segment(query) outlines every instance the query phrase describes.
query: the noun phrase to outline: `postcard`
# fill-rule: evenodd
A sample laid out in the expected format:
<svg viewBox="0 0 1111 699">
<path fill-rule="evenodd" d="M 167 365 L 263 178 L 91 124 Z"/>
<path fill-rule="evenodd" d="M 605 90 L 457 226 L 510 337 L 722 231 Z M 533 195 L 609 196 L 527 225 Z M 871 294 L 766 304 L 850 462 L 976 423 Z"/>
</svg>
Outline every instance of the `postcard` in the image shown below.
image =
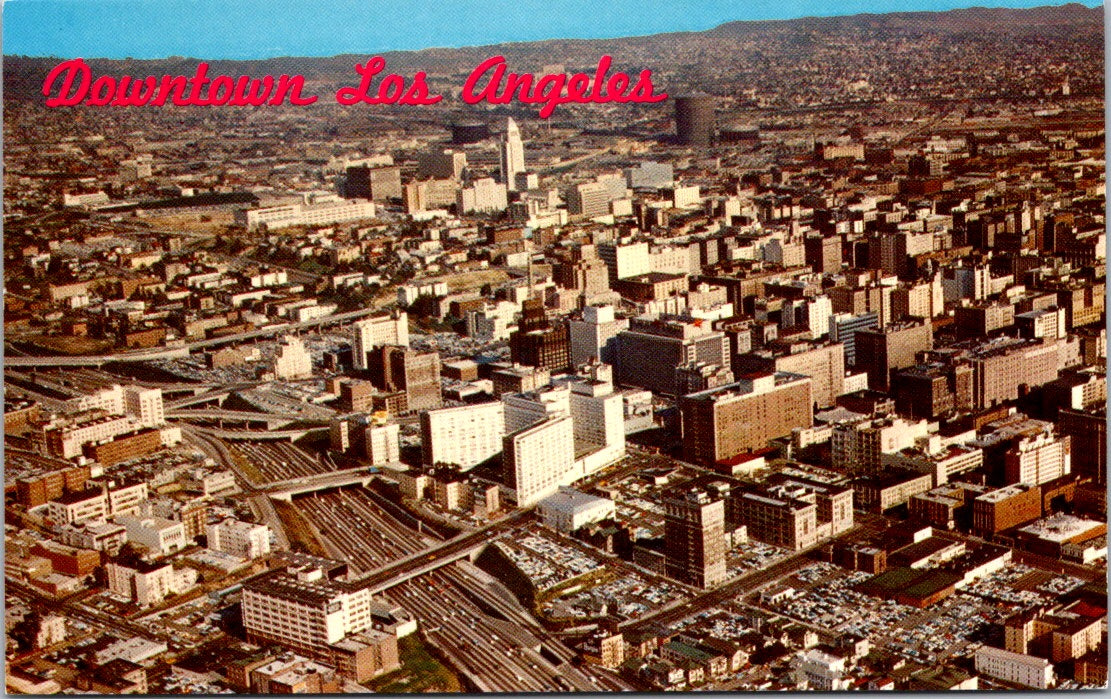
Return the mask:
<svg viewBox="0 0 1111 699">
<path fill-rule="evenodd" d="M 5 614 L 8 691 L 16 694 L 559 693 L 816 690 L 1091 689 L 1107 686 L 1105 9 L 1078 3 L 1010 8 L 1009 2 L 743 3 L 275 0 L 10 0 L 4 7 L 3 118 Z"/>
</svg>

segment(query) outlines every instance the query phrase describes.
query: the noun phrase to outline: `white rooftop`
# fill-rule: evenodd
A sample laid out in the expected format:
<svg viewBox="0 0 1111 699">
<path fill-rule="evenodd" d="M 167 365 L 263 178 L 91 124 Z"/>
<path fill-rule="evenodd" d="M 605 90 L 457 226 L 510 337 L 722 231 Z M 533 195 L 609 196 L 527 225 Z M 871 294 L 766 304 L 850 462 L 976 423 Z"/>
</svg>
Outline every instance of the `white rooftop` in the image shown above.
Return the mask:
<svg viewBox="0 0 1111 699">
<path fill-rule="evenodd" d="M 1056 514 L 1039 521 L 1031 525 L 1022 528 L 1018 531 L 1037 536 L 1041 539 L 1057 543 L 1064 543 L 1073 538 L 1103 526 L 1103 523 L 1085 519 L 1065 514 Z"/>
<path fill-rule="evenodd" d="M 607 498 L 590 495 L 570 488 L 561 488 L 558 492 L 547 497 L 540 501 L 540 508 L 572 514 L 588 511 L 602 504 L 612 505 L 613 501 Z"/>
</svg>

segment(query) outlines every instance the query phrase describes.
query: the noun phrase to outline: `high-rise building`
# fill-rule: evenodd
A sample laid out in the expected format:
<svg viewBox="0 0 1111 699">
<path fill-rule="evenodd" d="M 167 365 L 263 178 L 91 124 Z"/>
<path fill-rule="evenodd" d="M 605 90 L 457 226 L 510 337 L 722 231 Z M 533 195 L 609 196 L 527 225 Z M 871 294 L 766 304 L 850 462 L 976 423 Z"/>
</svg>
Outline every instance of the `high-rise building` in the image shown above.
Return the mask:
<svg viewBox="0 0 1111 699">
<path fill-rule="evenodd" d="M 812 398 L 818 407 L 832 406 L 843 391 L 844 375 L 844 363 L 843 346 L 839 343 L 830 343 L 824 345 L 791 351 L 794 347 L 774 346 L 733 358 L 733 371 L 738 375 L 754 372 L 784 372 L 806 376 L 812 378 Z"/>
<path fill-rule="evenodd" d="M 604 186 L 597 182 L 589 182 L 574 186 L 568 191 L 567 200 L 568 212 L 573 215 L 591 218 L 605 215 L 609 213 L 609 203 L 608 194 Z"/>
<path fill-rule="evenodd" d="M 456 181 L 448 179 L 430 179 L 423 181 L 413 181 L 404 185 L 403 202 L 407 214 L 426 211 L 433 209 L 446 209 L 457 203 L 457 193 L 459 187 Z"/>
<path fill-rule="evenodd" d="M 912 284 L 901 284 L 891 291 L 891 307 L 890 312 L 891 320 L 900 321 L 909 318 L 933 318 L 944 313 L 944 297 L 940 274 L 935 274 L 932 279 Z"/>
<path fill-rule="evenodd" d="M 568 322 L 572 366 L 577 367 L 589 361 L 592 357 L 611 366 L 616 363 L 616 336 L 628 327 L 629 323 L 628 319 L 616 319 L 613 306 L 583 307 L 581 320 L 571 318 Z"/>
<path fill-rule="evenodd" d="M 927 437 L 937 425 L 924 420 L 910 421 L 899 418 L 881 418 L 839 422 L 833 425 L 831 440 L 831 461 L 834 467 L 845 470 L 852 474 L 873 473 L 880 471 L 883 454 L 892 454 L 914 446 L 917 440 Z"/>
<path fill-rule="evenodd" d="M 503 395 L 504 411 L 503 465 L 507 485 L 517 491 L 518 504 L 525 506 L 551 493 L 560 485 L 567 485 L 612 463 L 625 454 L 624 409 L 622 396 L 613 391 L 611 368 L 607 365 L 594 363 L 584 367 L 577 376 L 562 377 L 555 385 L 533 392 Z M 561 443 L 566 453 L 558 456 L 553 452 Z M 566 440 L 565 429 L 570 429 L 570 441 Z M 557 421 L 569 419 L 567 425 Z"/>
<path fill-rule="evenodd" d="M 806 263 L 812 266 L 815 271 L 827 274 L 840 272 L 842 263 L 842 253 L 840 236 L 823 237 L 819 235 L 813 235 L 804 239 L 804 246 Z"/>
<path fill-rule="evenodd" d="M 754 539 L 790 550 L 799 550 L 813 545 L 818 539 L 818 505 L 814 502 L 792 497 L 783 492 L 742 492 L 737 499 L 740 514 L 750 536 Z"/>
<path fill-rule="evenodd" d="M 565 383 L 557 386 L 547 386 L 533 391 L 502 395 L 502 401 L 505 407 L 505 424 L 507 433 L 517 431 L 551 418 L 571 415 L 570 400 L 570 388 Z"/>
<path fill-rule="evenodd" d="M 580 476 L 575 473 L 573 419 L 567 415 L 546 419 L 541 422 L 507 434 L 503 438 L 503 470 L 506 484 L 514 493 L 519 508 L 531 506 L 546 496 L 556 492 L 561 485 L 569 485 Z"/>
<path fill-rule="evenodd" d="M 1023 340 L 1007 337 L 1001 337 L 978 346 L 969 355 L 972 372 L 973 408 L 981 409 L 1020 398 L 1030 390 L 1053 381 L 1058 377 L 1058 348 L 1055 342 L 1044 343 L 1036 340 Z"/>
<path fill-rule="evenodd" d="M 617 334 L 616 370 L 618 383 L 647 389 L 660 394 L 677 395 L 676 368 L 694 362 L 728 367 L 728 343 L 723 333 L 712 330 L 709 323 L 699 320 L 688 323 L 678 321 L 638 318 L 631 321 L 628 328 Z"/>
<path fill-rule="evenodd" d="M 373 348 L 388 345 L 409 346 L 408 323 L 407 314 L 403 311 L 392 314 L 375 317 L 355 323 L 352 327 L 352 360 L 354 368 L 364 371 L 368 369 L 367 355 Z"/>
<path fill-rule="evenodd" d="M 1071 437 L 1056 437 L 1050 432 L 1043 432 L 1034 436 L 1024 437 L 1007 451 L 1004 458 L 1006 483 L 1024 483 L 1034 485 L 1040 485 L 1071 473 Z"/>
<path fill-rule="evenodd" d="M 511 359 L 515 363 L 544 368 L 554 372 L 567 370 L 570 366 L 570 343 L 566 323 L 552 324 L 548 318 L 541 299 L 528 299 L 522 305 L 522 317 L 518 330 L 510 335 L 510 347 Z"/>
<path fill-rule="evenodd" d="M 278 353 L 275 358 L 273 367 L 275 378 L 282 380 L 308 378 L 312 376 L 312 367 L 311 356 L 300 339 L 293 336 L 286 336 L 282 338 Z"/>
<path fill-rule="evenodd" d="M 343 675 L 361 682 L 399 667 L 396 634 L 373 629 L 374 609 L 382 605 L 372 597 L 369 589 L 354 583 L 337 582 L 324 576 L 321 569 L 304 568 L 295 571 L 279 570 L 256 577 L 244 584 L 242 595 L 243 622 L 248 641 L 262 645 L 275 643 L 314 659 L 334 664 Z"/>
<path fill-rule="evenodd" d="M 525 393 L 542 389 L 550 383 L 551 372 L 545 368 L 508 363 L 496 363 L 492 366 L 498 367 L 491 372 L 490 378 L 493 384 L 493 395 L 500 396 L 506 393 Z"/>
<path fill-rule="evenodd" d="M 366 199 L 378 201 L 384 201 L 390 199 L 398 199 L 402 198 L 401 170 L 399 166 L 370 167 L 366 165 L 347 167 L 344 185 L 344 196 L 349 199 Z"/>
<path fill-rule="evenodd" d="M 499 148 L 499 165 L 500 181 L 510 191 L 518 191 L 516 175 L 525 171 L 525 165 L 524 150 L 519 128 L 513 118 L 508 118 L 505 133 L 502 138 Z"/>
<path fill-rule="evenodd" d="M 765 447 L 768 441 L 788 436 L 795 427 L 810 427 L 813 423 L 813 404 L 810 378 L 785 372 L 744 378 L 733 384 L 681 397 L 679 402 L 685 458 L 691 462 L 710 465 Z"/>
<path fill-rule="evenodd" d="M 467 166 L 467 160 L 466 153 L 459 151 L 438 149 L 420 154 L 418 158 L 418 177 L 423 178 L 458 180 L 462 177 L 463 172 Z"/>
<path fill-rule="evenodd" d="M 703 94 L 695 94 L 675 98 L 675 114 L 677 142 L 682 145 L 707 146 L 711 145 L 715 137 L 716 119 L 714 110 L 715 106 L 715 97 Z"/>
<path fill-rule="evenodd" d="M 388 345 L 372 350 L 368 357 L 369 369 L 371 373 L 371 379 L 377 388 L 388 393 L 404 392 L 406 399 L 406 409 L 409 413 L 438 408 L 442 405 L 442 396 L 440 380 L 440 356 L 436 351 L 420 352 L 399 345 Z"/>
<path fill-rule="evenodd" d="M 270 551 L 270 530 L 265 524 L 255 524 L 228 518 L 218 523 L 207 526 L 207 548 L 250 560 L 267 555 Z"/>
<path fill-rule="evenodd" d="M 1063 408 L 1058 413 L 1057 425 L 1061 433 L 1070 437 L 1072 441 L 1072 451 L 1073 469 L 1078 477 L 1091 477 L 1095 484 L 1102 486 L 1106 483 L 1107 445 L 1107 428 L 1106 407 L 1101 405 L 1086 409 Z"/>
<path fill-rule="evenodd" d="M 1031 522 L 1042 516 L 1042 504 L 1041 489 L 1033 484 L 1017 483 L 976 496 L 973 502 L 973 532 L 981 536 L 990 535 Z"/>
<path fill-rule="evenodd" d="M 583 462 L 584 475 L 588 475 L 624 456 L 626 448 L 624 426 L 624 402 L 621 394 L 614 392 L 611 366 L 595 362 L 582 366 L 579 375 L 561 381 L 570 387 L 569 408 L 574 430 L 574 448 L 577 459 Z"/>
<path fill-rule="evenodd" d="M 422 462 L 427 465 L 453 464 L 464 470 L 468 470 L 499 454 L 502 449 L 502 439 L 506 432 L 505 407 L 501 401 L 427 411 L 421 414 Z"/>
<path fill-rule="evenodd" d="M 624 244 L 618 243 L 605 243 L 597 245 L 597 255 L 608 265 L 611 284 L 619 279 L 647 274 L 652 271 L 649 245 L 645 242 Z"/>
<path fill-rule="evenodd" d="M 966 411 L 972 409 L 972 371 L 967 363 L 957 363 L 945 364 L 935 363 L 918 365 L 896 372 L 892 378 L 892 386 L 897 412 L 908 417 L 933 419 L 945 416 L 954 412 Z"/>
<path fill-rule="evenodd" d="M 145 388 L 141 386 L 127 386 L 123 391 L 125 410 L 127 414 L 137 419 L 140 425 L 147 427 L 156 427 L 165 423 L 162 390 L 158 388 Z"/>
<path fill-rule="evenodd" d="M 495 182 L 493 178 L 481 178 L 471 182 L 471 186 L 459 190 L 456 195 L 457 213 L 462 214 L 471 213 L 498 212 L 505 211 L 508 205 L 508 199 L 507 194 L 508 188 L 505 184 Z"/>
<path fill-rule="evenodd" d="M 400 441 L 399 437 L 400 425 L 396 423 L 389 424 L 372 424 L 366 427 L 364 432 L 365 454 L 371 465 L 378 465 L 395 464 L 400 462 Z"/>
<path fill-rule="evenodd" d="M 915 366 L 917 352 L 930 350 L 933 346 L 932 325 L 927 322 L 909 322 L 897 325 L 890 325 L 882 329 L 860 329 L 855 331 L 855 349 L 856 367 L 867 371 L 869 388 L 885 392 L 890 388 L 892 370 Z"/>
<path fill-rule="evenodd" d="M 553 268 L 553 281 L 562 288 L 581 291 L 584 298 L 589 299 L 608 292 L 610 288 L 608 268 L 598 255 L 595 245 L 584 244 L 572 249 L 568 254 L 563 256 L 563 260 Z"/>
<path fill-rule="evenodd" d="M 829 340 L 842 343 L 844 350 L 844 364 L 848 367 L 856 367 L 856 342 L 855 333 L 859 330 L 879 327 L 879 317 L 875 311 L 854 315 L 847 313 L 838 313 L 829 317 Z"/>
<path fill-rule="evenodd" d="M 685 489 L 667 493 L 664 498 L 665 514 L 664 543 L 665 547 L 664 570 L 667 576 L 684 583 L 702 588 L 713 588 L 726 580 L 725 502 L 715 493 L 705 488 Z"/>
</svg>

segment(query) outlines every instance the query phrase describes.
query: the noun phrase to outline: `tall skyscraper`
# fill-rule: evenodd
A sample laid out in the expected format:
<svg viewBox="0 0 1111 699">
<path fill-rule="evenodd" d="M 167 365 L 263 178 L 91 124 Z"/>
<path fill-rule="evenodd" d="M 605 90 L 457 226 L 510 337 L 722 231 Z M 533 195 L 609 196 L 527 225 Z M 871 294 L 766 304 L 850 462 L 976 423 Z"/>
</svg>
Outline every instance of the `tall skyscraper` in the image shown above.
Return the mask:
<svg viewBox="0 0 1111 699">
<path fill-rule="evenodd" d="M 665 496 L 665 576 L 702 588 L 711 588 L 726 580 L 725 502 L 706 489 L 700 488 L 687 491 L 674 491 Z"/>
<path fill-rule="evenodd" d="M 519 325 L 519 329 L 510 335 L 510 346 L 511 358 L 514 363 L 544 368 L 555 372 L 566 371 L 570 366 L 570 344 L 567 325 L 561 322 L 553 324 L 548 318 L 541 299 L 528 299 L 522 305 L 522 318 Z"/>
<path fill-rule="evenodd" d="M 678 143 L 682 145 L 708 146 L 712 144 L 715 135 L 716 125 L 714 109 L 715 101 L 713 97 L 703 94 L 693 94 L 676 98 L 674 103 L 677 138 Z"/>
<path fill-rule="evenodd" d="M 501 141 L 499 152 L 500 179 L 509 191 L 517 191 L 516 175 L 525 171 L 524 151 L 519 129 L 513 118 L 508 118 L 507 122 L 506 131 Z"/>
</svg>

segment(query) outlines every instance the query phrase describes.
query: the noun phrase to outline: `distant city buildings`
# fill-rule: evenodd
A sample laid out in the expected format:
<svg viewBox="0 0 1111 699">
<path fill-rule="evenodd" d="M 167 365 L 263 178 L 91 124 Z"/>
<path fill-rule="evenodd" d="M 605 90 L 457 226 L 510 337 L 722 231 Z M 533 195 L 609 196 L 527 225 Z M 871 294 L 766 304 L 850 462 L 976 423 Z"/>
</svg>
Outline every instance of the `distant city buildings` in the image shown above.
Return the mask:
<svg viewBox="0 0 1111 699">
<path fill-rule="evenodd" d="M 34 60 L 5 58 L 5 466 L 8 689 L 29 693 L 337 693 L 349 691 L 527 691 L 1088 689 L 1106 684 L 1106 262 L 1102 10 L 1071 5 L 1008 14 L 1020 55 L 998 51 L 991 12 L 742 26 L 617 42 L 602 88 L 662 60 L 672 103 L 562 106 L 554 119 L 532 120 L 523 104 L 457 112 L 446 81 L 473 68 L 469 53 L 438 48 L 427 79 L 445 104 L 384 114 L 211 110 L 200 117 L 38 109 Z M 515 97 L 557 80 L 578 81 L 592 59 L 570 41 L 555 65 L 529 65 L 527 46 L 506 52 Z M 335 62 L 309 60 L 305 74 L 315 87 L 344 80 Z M 944 102 L 954 111 L 944 120 L 921 105 Z"/>
</svg>

